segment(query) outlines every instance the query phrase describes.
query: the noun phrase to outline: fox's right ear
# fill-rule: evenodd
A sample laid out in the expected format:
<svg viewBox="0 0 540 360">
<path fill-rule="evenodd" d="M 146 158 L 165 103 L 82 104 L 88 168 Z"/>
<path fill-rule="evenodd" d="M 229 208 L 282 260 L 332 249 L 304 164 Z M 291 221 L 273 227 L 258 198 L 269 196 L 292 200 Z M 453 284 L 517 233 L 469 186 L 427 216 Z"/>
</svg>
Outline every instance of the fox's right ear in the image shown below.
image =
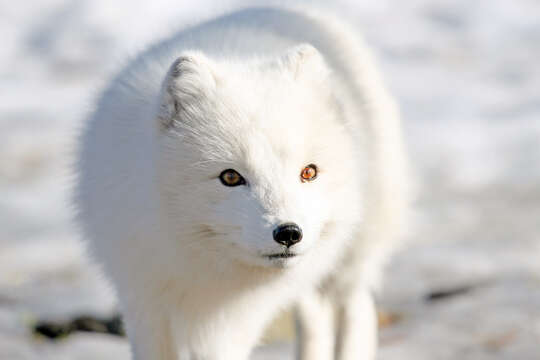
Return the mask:
<svg viewBox="0 0 540 360">
<path fill-rule="evenodd" d="M 158 116 L 161 126 L 165 129 L 174 125 L 175 121 L 179 121 L 183 115 L 188 117 L 193 110 L 198 108 L 197 103 L 210 94 L 216 88 L 216 80 L 214 66 L 206 56 L 199 52 L 186 52 L 173 62 L 168 71 L 162 86 L 161 95 L 161 102 Z"/>
</svg>

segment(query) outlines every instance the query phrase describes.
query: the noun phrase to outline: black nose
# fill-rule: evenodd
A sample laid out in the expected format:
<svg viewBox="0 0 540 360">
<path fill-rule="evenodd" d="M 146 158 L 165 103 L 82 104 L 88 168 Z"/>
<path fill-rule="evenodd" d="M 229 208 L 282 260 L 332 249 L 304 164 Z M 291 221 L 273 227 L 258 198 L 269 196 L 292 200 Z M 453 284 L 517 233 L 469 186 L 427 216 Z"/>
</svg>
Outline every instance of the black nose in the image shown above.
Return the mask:
<svg viewBox="0 0 540 360">
<path fill-rule="evenodd" d="M 293 223 L 284 223 L 274 229 L 273 233 L 273 237 L 275 241 L 283 245 L 290 247 L 295 244 L 301 241 L 302 237 L 302 231 L 299 226 Z"/>
</svg>

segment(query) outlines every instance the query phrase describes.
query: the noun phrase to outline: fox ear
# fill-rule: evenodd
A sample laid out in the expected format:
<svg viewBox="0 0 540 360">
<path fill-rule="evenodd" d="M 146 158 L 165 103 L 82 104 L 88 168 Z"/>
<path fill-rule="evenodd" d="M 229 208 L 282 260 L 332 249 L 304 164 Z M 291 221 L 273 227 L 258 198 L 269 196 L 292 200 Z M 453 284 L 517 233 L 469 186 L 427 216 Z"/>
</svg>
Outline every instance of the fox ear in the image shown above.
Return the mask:
<svg viewBox="0 0 540 360">
<path fill-rule="evenodd" d="M 316 48 L 309 44 L 305 43 L 306 44 L 301 44 L 289 49 L 282 60 L 284 64 L 292 73 L 295 79 L 301 79 L 308 76 L 312 78 L 314 77 L 319 78 L 325 78 L 329 74 L 329 70 L 320 52 Z"/>
<path fill-rule="evenodd" d="M 216 80 L 214 66 L 206 56 L 199 52 L 186 52 L 173 62 L 168 71 L 162 86 L 161 95 L 161 103 L 158 117 L 163 128 L 168 128 L 174 124 L 174 120 L 178 118 L 180 112 L 187 112 L 188 117 L 191 109 L 196 108 L 196 104 L 211 93 L 216 88 Z"/>
</svg>

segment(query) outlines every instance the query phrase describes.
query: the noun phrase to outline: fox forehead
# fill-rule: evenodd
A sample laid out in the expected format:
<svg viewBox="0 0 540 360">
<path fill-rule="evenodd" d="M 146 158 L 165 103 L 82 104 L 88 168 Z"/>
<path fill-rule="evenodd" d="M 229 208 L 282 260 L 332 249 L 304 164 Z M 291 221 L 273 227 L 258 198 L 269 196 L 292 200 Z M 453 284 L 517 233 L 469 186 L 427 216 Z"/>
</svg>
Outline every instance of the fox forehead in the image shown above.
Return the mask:
<svg viewBox="0 0 540 360">
<path fill-rule="evenodd" d="M 205 157 L 228 162 L 236 162 L 259 163 L 263 158 L 269 164 L 273 162 L 287 163 L 303 160 L 307 161 L 328 142 L 324 139 L 340 128 L 339 115 L 337 108 L 328 97 L 318 93 L 316 88 L 310 88 L 270 74 L 258 74 L 258 81 L 239 79 L 243 74 L 229 73 L 227 78 L 222 80 L 210 99 L 200 102 L 198 114 L 202 119 L 192 119 L 191 126 L 184 127 L 187 136 L 197 139 L 198 146 Z M 272 77 L 272 81 L 262 80 L 267 77 Z"/>
</svg>

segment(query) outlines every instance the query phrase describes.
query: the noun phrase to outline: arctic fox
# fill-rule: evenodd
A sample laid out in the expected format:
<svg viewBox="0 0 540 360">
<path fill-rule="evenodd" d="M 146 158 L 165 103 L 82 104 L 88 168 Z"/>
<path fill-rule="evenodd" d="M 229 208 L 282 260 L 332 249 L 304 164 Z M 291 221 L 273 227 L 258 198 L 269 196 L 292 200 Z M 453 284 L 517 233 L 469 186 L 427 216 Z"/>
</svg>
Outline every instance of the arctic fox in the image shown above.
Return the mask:
<svg viewBox="0 0 540 360">
<path fill-rule="evenodd" d="M 374 359 L 376 344 L 376 315 L 371 294 L 382 260 L 398 239 L 407 202 L 405 158 L 396 106 L 383 86 L 370 55 L 354 29 L 329 16 L 306 10 L 258 8 L 242 10 L 182 31 L 142 53 L 121 72 L 104 93 L 82 135 L 76 197 L 81 225 L 93 255 L 100 261 L 116 288 L 135 360 L 246 360 L 266 325 L 280 309 L 297 304 L 300 359 Z"/>
</svg>

